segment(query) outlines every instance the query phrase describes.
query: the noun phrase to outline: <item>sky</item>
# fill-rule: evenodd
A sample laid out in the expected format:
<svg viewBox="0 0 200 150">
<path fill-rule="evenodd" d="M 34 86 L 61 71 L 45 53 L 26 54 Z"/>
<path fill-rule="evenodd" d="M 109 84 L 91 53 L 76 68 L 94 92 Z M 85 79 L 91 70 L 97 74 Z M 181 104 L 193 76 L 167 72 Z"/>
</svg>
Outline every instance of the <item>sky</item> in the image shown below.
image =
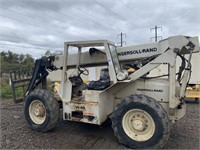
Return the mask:
<svg viewBox="0 0 200 150">
<path fill-rule="evenodd" d="M 119 45 L 120 39 L 119 33 L 123 33 L 124 46 L 136 45 L 145 43 L 154 42 L 155 38 L 150 38 L 155 36 L 154 30 L 149 31 L 156 26 L 160 27 L 158 31 L 159 40 L 164 39 L 170 36 L 180 35 L 193 36 L 200 36 L 200 0 L 0 0 L 0 51 L 5 51 L 10 50 L 16 53 L 30 54 L 35 58 L 40 58 L 48 49 L 52 52 L 63 51 L 64 42 L 69 41 L 89 40 L 106 39 L 112 41 L 117 45 Z"/>
</svg>

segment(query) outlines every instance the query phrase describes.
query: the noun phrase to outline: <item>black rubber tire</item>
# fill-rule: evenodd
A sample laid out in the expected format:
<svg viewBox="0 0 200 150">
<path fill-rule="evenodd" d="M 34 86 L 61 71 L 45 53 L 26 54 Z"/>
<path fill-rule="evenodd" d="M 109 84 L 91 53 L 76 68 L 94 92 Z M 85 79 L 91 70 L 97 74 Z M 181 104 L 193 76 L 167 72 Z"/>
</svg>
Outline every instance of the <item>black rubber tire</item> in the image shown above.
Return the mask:
<svg viewBox="0 0 200 150">
<path fill-rule="evenodd" d="M 24 115 L 27 122 L 30 127 L 34 130 L 41 132 L 45 132 L 49 131 L 55 127 L 59 119 L 59 105 L 56 99 L 51 92 L 50 92 L 46 90 L 35 90 L 29 94 L 28 97 L 26 97 L 24 105 Z M 31 118 L 29 112 L 29 107 L 32 101 L 35 101 L 33 100 L 38 100 L 42 102 L 44 105 L 46 112 L 46 117 L 43 123 L 41 124 L 36 124 Z"/>
<path fill-rule="evenodd" d="M 170 128 L 169 121 L 167 113 L 161 105 L 155 100 L 154 99 L 144 95 L 131 95 L 118 103 L 116 106 L 111 119 L 112 121 L 112 127 L 114 131 L 115 136 L 118 138 L 119 142 L 131 148 L 137 148 L 141 149 L 146 148 L 156 148 L 158 149 L 163 147 L 166 143 L 169 137 L 170 133 Z M 130 138 L 125 132 L 122 125 L 122 121 L 123 117 L 128 111 L 134 109 L 140 109 L 146 111 L 152 118 L 155 124 L 155 131 L 152 137 L 146 141 L 136 141 Z"/>
</svg>

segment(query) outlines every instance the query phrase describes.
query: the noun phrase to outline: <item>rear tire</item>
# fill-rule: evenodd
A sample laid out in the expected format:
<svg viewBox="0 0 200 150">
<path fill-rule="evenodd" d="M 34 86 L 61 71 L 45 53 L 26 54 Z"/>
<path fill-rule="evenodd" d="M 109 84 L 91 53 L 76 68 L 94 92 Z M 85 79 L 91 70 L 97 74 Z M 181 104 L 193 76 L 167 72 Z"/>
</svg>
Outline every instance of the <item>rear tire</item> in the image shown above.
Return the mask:
<svg viewBox="0 0 200 150">
<path fill-rule="evenodd" d="M 25 100 L 24 107 L 24 115 L 27 122 L 32 129 L 38 131 L 42 132 L 46 132 L 54 128 L 56 125 L 59 119 L 59 105 L 53 94 L 46 90 L 36 90 L 32 92 L 31 92 Z"/>
<path fill-rule="evenodd" d="M 112 126 L 115 135 L 121 143 L 131 148 L 137 148 L 141 149 L 146 148 L 162 148 L 167 141 L 169 137 L 170 134 L 169 123 L 168 117 L 166 112 L 163 108 L 158 102 L 151 98 L 147 96 L 143 95 L 131 95 L 123 100 L 118 104 L 117 105 L 113 113 L 113 115 L 111 119 L 112 121 Z"/>
</svg>

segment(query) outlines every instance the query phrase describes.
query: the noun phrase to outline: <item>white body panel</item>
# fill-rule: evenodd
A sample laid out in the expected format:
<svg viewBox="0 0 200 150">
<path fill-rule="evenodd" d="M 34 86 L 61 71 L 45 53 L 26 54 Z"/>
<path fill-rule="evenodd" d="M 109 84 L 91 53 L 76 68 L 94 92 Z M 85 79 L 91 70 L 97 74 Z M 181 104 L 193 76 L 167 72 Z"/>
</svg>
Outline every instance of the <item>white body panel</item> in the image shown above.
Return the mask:
<svg viewBox="0 0 200 150">
<path fill-rule="evenodd" d="M 93 124 L 102 124 L 113 111 L 117 103 L 126 97 L 135 94 L 140 94 L 148 96 L 153 98 L 159 102 L 164 107 L 168 114 L 169 114 L 169 81 L 166 79 L 160 79 L 144 80 L 140 79 L 133 82 L 132 83 L 128 82 L 120 82 L 114 85 L 103 91 L 84 90 L 83 92 L 83 96 L 79 99 L 70 101 L 65 103 L 65 113 L 70 115 L 67 118 L 65 115 L 65 119 L 73 121 L 85 122 Z M 177 120 L 185 115 L 185 110 L 179 109 L 178 108 L 173 116 L 172 116 L 171 120 Z M 78 119 L 75 117 L 73 117 L 73 112 L 78 112 L 76 111 L 81 111 L 85 117 Z M 178 95 L 180 88 L 180 87 L 177 81 L 176 88 L 176 94 Z M 95 118 L 90 121 L 89 121 L 88 117 L 90 117 L 90 116 Z M 176 118 L 172 118 L 175 116 L 176 116 Z"/>
</svg>

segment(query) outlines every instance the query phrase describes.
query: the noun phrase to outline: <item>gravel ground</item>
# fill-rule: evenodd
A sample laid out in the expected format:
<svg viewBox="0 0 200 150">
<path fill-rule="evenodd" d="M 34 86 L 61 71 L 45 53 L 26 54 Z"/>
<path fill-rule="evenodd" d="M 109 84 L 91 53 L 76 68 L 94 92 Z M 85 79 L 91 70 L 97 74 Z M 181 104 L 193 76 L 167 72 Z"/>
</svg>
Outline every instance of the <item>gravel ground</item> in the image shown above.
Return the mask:
<svg viewBox="0 0 200 150">
<path fill-rule="evenodd" d="M 0 100 L 1 114 L 1 143 L 0 148 L 3 149 L 67 149 L 122 149 L 127 148 L 122 145 L 118 143 L 117 138 L 115 137 L 111 127 L 111 123 L 110 120 L 107 121 L 101 126 L 72 122 L 64 121 L 61 119 L 57 126 L 53 131 L 46 133 L 42 133 L 31 130 L 26 123 L 23 116 L 23 104 L 15 104 L 10 100 Z M 164 148 L 167 149 L 199 149 L 200 137 L 200 127 L 199 123 L 200 119 L 200 115 L 199 111 L 200 105 L 193 102 L 192 100 L 187 103 L 187 115 L 182 119 L 172 126 L 171 130 L 171 134 L 169 140 Z"/>
</svg>

